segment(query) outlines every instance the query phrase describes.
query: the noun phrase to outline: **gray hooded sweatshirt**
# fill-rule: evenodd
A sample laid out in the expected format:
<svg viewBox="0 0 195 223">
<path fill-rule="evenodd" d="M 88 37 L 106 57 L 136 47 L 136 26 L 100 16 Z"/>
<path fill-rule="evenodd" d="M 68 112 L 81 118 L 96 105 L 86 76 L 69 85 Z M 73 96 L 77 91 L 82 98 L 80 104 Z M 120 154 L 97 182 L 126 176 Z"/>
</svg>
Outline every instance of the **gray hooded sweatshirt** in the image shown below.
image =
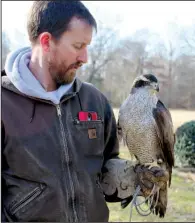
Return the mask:
<svg viewBox="0 0 195 223">
<path fill-rule="evenodd" d="M 74 81 L 72 83 L 60 86 L 57 90 L 49 92 L 46 91 L 35 77 L 31 72 L 28 67 L 30 61 L 31 53 L 31 48 L 29 47 L 24 47 L 26 48 L 19 49 L 10 53 L 7 57 L 7 59 L 5 65 L 5 71 L 10 80 L 17 89 L 21 92 L 29 96 L 52 101 L 55 104 L 59 104 L 60 100 L 63 96 L 71 87 Z"/>
</svg>

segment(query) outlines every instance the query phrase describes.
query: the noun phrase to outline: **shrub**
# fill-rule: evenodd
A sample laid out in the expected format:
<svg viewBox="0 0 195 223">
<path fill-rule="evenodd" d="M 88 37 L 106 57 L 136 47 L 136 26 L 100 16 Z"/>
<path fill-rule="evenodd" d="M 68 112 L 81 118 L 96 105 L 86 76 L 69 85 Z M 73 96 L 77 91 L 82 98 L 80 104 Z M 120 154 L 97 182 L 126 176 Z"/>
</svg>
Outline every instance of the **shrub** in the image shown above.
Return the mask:
<svg viewBox="0 0 195 223">
<path fill-rule="evenodd" d="M 175 155 L 176 165 L 184 167 L 184 166 L 195 167 L 195 121 L 191 121 L 186 123 L 185 123 L 177 129 L 176 134 L 175 153 Z"/>
</svg>

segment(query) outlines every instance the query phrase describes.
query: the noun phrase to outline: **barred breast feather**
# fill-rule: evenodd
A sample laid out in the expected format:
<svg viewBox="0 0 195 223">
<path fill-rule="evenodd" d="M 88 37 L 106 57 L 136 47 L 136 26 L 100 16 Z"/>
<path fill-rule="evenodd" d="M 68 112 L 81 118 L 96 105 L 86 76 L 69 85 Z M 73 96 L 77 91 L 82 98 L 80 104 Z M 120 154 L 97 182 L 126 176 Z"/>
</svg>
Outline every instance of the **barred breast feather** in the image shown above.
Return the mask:
<svg viewBox="0 0 195 223">
<path fill-rule="evenodd" d="M 119 111 L 119 122 L 122 129 L 122 136 L 124 141 L 127 145 L 129 151 L 137 157 L 140 163 L 153 162 L 157 155 L 158 150 L 156 148 L 160 145 L 157 139 L 157 135 L 155 127 L 155 121 L 152 114 L 153 110 L 156 106 L 158 99 L 155 95 L 148 91 L 142 90 L 138 90 L 140 91 L 129 95 L 122 105 Z"/>
</svg>

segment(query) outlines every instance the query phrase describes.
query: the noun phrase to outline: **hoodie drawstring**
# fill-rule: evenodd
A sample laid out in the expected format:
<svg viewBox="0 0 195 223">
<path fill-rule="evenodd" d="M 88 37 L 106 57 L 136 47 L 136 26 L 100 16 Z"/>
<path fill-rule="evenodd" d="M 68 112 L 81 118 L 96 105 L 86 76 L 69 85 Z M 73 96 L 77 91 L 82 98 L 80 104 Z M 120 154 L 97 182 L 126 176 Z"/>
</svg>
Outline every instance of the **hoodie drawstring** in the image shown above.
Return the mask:
<svg viewBox="0 0 195 223">
<path fill-rule="evenodd" d="M 31 117 L 30 122 L 30 124 L 33 120 L 35 114 L 35 110 L 36 102 L 34 100 L 33 104 L 33 108 Z"/>
<path fill-rule="evenodd" d="M 81 111 L 83 111 L 81 101 L 79 94 L 80 93 L 77 93 L 79 101 Z"/>
</svg>

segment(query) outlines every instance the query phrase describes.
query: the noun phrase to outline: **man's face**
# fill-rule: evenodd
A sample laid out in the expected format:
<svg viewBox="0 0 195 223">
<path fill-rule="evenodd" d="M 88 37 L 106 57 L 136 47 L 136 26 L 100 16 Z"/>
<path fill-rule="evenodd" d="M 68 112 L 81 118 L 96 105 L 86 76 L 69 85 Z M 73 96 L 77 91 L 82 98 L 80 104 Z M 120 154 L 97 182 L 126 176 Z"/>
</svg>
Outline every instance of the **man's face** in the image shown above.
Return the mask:
<svg viewBox="0 0 195 223">
<path fill-rule="evenodd" d="M 70 29 L 64 33 L 61 37 L 57 42 L 53 40 L 50 43 L 50 48 L 49 53 L 47 58 L 49 70 L 51 77 L 55 82 L 58 85 L 70 83 L 73 81 L 76 75 L 76 71 L 83 63 L 87 63 L 87 45 L 89 45 L 91 41 L 92 37 L 93 28 L 84 21 L 74 17 L 70 23 Z"/>
</svg>

